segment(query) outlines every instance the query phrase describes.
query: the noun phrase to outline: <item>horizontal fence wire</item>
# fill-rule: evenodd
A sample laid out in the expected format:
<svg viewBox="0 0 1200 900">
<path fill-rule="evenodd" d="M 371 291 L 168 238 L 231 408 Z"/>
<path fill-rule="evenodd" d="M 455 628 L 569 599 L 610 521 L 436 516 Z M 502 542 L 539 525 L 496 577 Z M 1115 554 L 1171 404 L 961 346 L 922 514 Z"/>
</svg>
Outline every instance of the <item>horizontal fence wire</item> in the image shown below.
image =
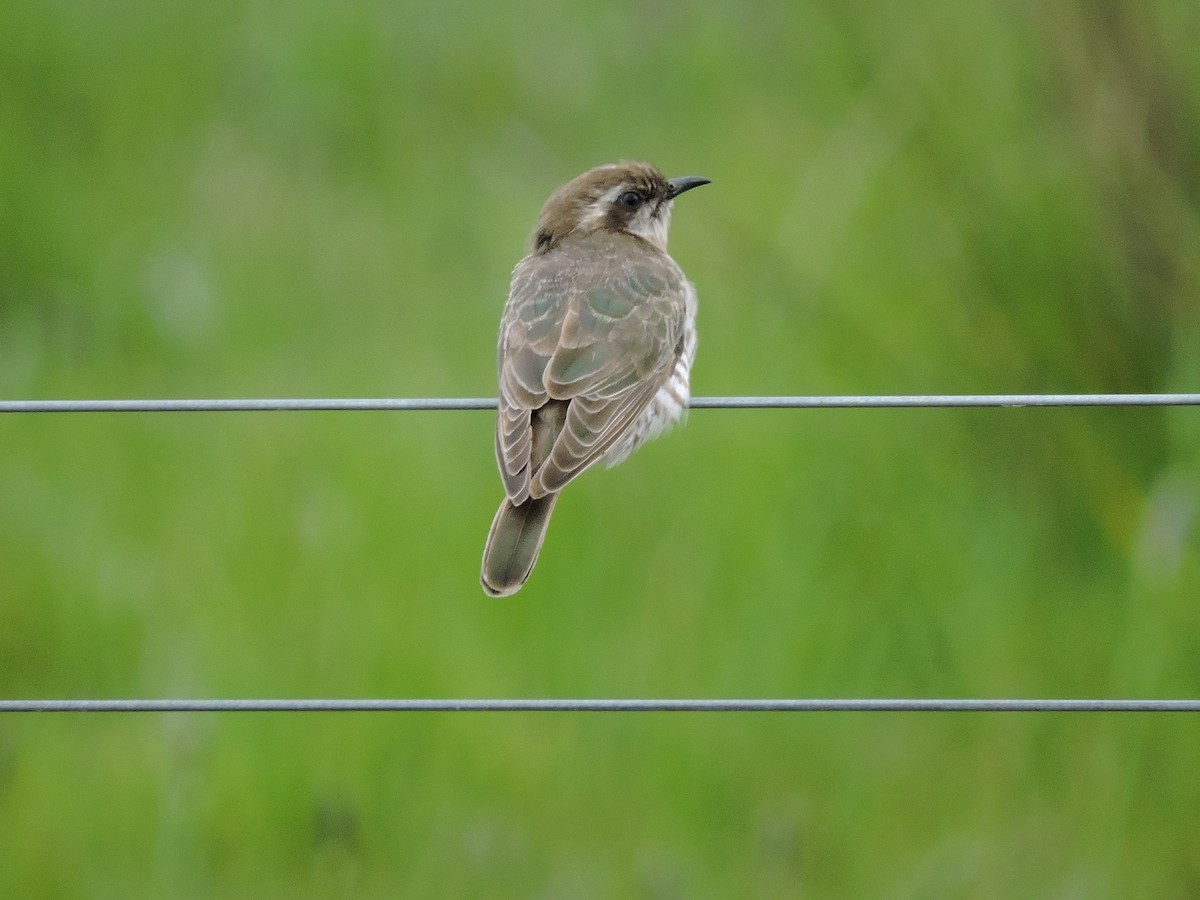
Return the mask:
<svg viewBox="0 0 1200 900">
<path fill-rule="evenodd" d="M 741 699 L 559 699 L 537 698 L 515 699 L 299 699 L 64 699 L 0 700 L 0 713 L 62 712 L 145 712 L 152 713 L 183 712 L 577 712 L 1012 712 L 1016 713 L 1095 712 L 1157 713 L 1166 712 L 1200 712 L 1200 699 L 1107 699 L 943 698 Z"/>
<path fill-rule="evenodd" d="M 235 699 L 0 699 L 0 713 L 43 712 L 688 712 L 1200 712 L 1200 699 L 859 698 L 811 699 L 577 699 L 279 699 L 247 698 Z M 692 409 L 902 408 L 1133 407 L 1200 406 L 1200 393 L 873 395 L 712 396 L 691 398 Z M 0 413 L 111 412 L 144 412 L 485 410 L 497 407 L 495 398 L 267 398 L 245 399 L 0 400 Z"/>
<path fill-rule="evenodd" d="M 1200 406 L 1200 393 L 1110 393 L 1106 394 L 978 394 L 944 395 L 712 396 L 691 398 L 689 406 L 693 409 L 901 408 L 1138 407 L 1165 406 Z M 0 400 L 0 413 L 48 413 L 294 411 L 382 411 L 467 410 L 496 409 L 495 398 L 476 397 L 472 398 L 293 398 L 231 399 L 116 399 Z"/>
</svg>

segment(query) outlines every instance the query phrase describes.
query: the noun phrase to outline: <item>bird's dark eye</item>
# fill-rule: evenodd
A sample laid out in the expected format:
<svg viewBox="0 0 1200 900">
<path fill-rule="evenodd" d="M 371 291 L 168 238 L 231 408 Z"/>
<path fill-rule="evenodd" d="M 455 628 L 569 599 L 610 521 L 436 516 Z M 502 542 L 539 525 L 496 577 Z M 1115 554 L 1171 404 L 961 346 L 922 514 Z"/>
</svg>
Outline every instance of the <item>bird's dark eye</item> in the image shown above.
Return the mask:
<svg viewBox="0 0 1200 900">
<path fill-rule="evenodd" d="M 631 190 L 623 193 L 618 197 L 618 203 L 625 208 L 631 210 L 635 209 L 644 202 L 644 196 L 638 191 Z"/>
</svg>

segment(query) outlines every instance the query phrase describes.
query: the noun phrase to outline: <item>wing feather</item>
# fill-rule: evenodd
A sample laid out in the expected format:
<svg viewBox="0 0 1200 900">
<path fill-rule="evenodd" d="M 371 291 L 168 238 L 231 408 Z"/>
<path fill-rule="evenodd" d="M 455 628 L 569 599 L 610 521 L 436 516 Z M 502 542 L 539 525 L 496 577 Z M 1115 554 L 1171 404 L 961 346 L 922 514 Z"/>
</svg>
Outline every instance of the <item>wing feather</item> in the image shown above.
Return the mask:
<svg viewBox="0 0 1200 900">
<path fill-rule="evenodd" d="M 500 391 L 495 450 L 506 492 L 514 503 L 555 492 L 599 459 L 631 428 L 672 372 L 684 324 L 684 276 L 670 258 L 629 235 L 597 233 L 521 261 L 516 270 L 501 325 L 499 360 Z"/>
</svg>

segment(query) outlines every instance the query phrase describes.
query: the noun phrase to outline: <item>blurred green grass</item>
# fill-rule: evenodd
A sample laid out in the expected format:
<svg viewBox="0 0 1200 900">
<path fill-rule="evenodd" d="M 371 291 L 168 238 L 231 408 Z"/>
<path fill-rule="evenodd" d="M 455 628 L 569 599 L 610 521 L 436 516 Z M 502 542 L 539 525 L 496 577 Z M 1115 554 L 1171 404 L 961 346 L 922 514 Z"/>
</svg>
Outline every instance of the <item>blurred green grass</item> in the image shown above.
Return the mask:
<svg viewBox="0 0 1200 900">
<path fill-rule="evenodd" d="M 1200 13 L 1182 3 L 1001 3 L 724 5 L 521 3 L 510 7 L 65 1 L 0 7 L 0 390 L 6 397 L 487 395 L 494 390 L 494 336 L 509 272 L 548 192 L 591 164 L 632 157 L 715 180 L 678 207 L 671 249 L 701 292 L 701 343 L 696 394 L 1195 390 L 1200 356 Z M 482 539 L 500 492 L 484 413 L 11 416 L 0 422 L 0 690 L 5 696 L 1200 696 L 1200 562 L 1195 523 L 1200 429 L 1194 410 L 696 411 L 683 432 L 646 448 L 625 467 L 581 479 L 564 499 L 534 579 L 514 602 L 487 603 L 476 582 Z M 1194 719 L 1162 716 L 112 716 L 0 720 L 0 896 L 784 896 L 1193 896 L 1200 888 Z"/>
</svg>

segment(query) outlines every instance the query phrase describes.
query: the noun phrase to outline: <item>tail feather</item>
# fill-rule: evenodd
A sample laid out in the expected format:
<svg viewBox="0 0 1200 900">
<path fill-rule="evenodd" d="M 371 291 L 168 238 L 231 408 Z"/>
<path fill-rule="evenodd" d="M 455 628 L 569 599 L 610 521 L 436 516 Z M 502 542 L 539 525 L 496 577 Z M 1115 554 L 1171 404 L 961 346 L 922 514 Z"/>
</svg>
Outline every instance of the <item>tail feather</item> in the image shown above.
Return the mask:
<svg viewBox="0 0 1200 900">
<path fill-rule="evenodd" d="M 483 554 L 481 581 L 484 591 L 492 596 L 500 597 L 514 594 L 527 580 L 537 560 L 558 495 L 554 493 L 536 499 L 530 498 L 518 506 L 506 498 L 501 504 L 492 523 Z"/>
</svg>

